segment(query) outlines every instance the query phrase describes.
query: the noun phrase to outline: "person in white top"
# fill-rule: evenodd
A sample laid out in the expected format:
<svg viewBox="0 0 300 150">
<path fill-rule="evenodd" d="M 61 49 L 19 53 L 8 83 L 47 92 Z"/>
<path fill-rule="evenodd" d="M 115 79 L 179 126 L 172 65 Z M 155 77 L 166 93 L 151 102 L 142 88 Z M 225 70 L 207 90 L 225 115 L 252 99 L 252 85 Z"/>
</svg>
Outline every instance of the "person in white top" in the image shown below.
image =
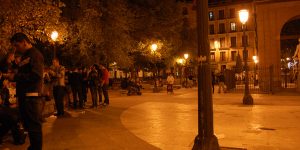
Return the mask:
<svg viewBox="0 0 300 150">
<path fill-rule="evenodd" d="M 167 78 L 167 93 L 169 93 L 173 94 L 174 93 L 173 90 L 173 85 L 175 81 L 175 79 L 172 73 L 171 72 Z"/>
</svg>

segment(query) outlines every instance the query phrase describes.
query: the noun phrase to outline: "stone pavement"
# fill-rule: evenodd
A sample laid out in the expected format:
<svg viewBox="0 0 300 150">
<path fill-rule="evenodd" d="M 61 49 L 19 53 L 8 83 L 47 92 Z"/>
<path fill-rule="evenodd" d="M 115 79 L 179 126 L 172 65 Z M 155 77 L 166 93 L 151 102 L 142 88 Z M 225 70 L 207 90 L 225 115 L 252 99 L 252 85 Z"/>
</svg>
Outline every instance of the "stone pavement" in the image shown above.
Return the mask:
<svg viewBox="0 0 300 150">
<path fill-rule="evenodd" d="M 197 93 L 196 89 L 182 89 L 176 90 L 174 95 L 168 95 L 165 93 L 143 93 L 143 96 L 121 96 L 116 92 L 112 93 L 111 105 L 107 107 L 102 107 L 97 109 L 73 110 L 68 111 L 69 115 L 63 118 L 49 117 L 43 127 L 44 133 L 44 150 L 154 150 L 158 149 L 169 150 L 187 150 L 191 149 L 193 145 L 193 141 L 197 131 Z M 295 150 L 300 149 L 300 126 L 298 125 L 300 114 L 300 96 L 266 95 L 253 95 L 256 105 L 252 106 L 241 106 L 242 94 L 214 94 L 214 116 L 215 132 L 221 146 L 230 148 L 222 148 L 225 149 L 242 148 L 250 150 Z M 28 142 L 22 146 L 15 146 L 11 144 L 11 140 L 8 140 L 0 149 L 23 150 L 28 146 Z"/>
</svg>

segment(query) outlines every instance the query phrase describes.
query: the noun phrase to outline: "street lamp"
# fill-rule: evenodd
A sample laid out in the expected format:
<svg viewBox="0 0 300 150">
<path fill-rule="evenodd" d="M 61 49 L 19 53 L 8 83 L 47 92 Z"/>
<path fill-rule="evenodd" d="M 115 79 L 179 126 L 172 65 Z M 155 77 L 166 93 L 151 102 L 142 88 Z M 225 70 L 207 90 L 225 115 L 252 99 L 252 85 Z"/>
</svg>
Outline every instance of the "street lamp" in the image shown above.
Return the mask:
<svg viewBox="0 0 300 150">
<path fill-rule="evenodd" d="M 254 55 L 253 57 L 254 65 L 254 85 L 255 87 L 258 83 L 257 80 L 258 82 L 257 75 L 257 65 L 259 61 L 257 56 Z"/>
<path fill-rule="evenodd" d="M 157 73 L 154 73 L 154 87 L 153 92 L 159 92 L 158 89 L 157 81 L 158 79 L 157 78 L 158 74 L 158 70 L 156 56 L 156 52 L 158 48 L 158 45 L 154 43 L 154 44 L 151 45 L 150 48 L 154 55 L 155 63 L 155 72 Z"/>
<path fill-rule="evenodd" d="M 189 54 L 185 53 L 187 54 L 184 54 L 185 64 L 185 88 L 189 87 L 188 86 L 188 62 Z"/>
<path fill-rule="evenodd" d="M 154 52 L 155 53 L 158 47 L 157 44 L 152 44 L 151 47 L 152 52 Z"/>
<path fill-rule="evenodd" d="M 208 41 L 208 25 L 209 27 L 208 20 L 208 0 L 196 0 L 197 26 L 197 31 L 198 39 L 197 37 L 198 47 L 197 53 L 198 79 L 198 135 L 196 136 L 192 150 L 220 150 L 217 137 L 214 135 L 213 118 L 213 110 L 212 91 L 211 76 L 210 55 L 210 51 Z"/>
<path fill-rule="evenodd" d="M 250 93 L 249 86 L 249 77 L 248 62 L 247 64 L 248 58 L 247 42 L 246 29 L 246 24 L 248 20 L 249 16 L 249 11 L 245 9 L 239 11 L 239 17 L 240 21 L 242 24 L 243 34 L 243 38 L 242 38 L 244 50 L 243 51 L 244 64 L 245 70 L 245 88 L 243 100 L 243 104 L 248 105 L 253 105 L 253 99 Z"/>
<path fill-rule="evenodd" d="M 58 32 L 57 31 L 53 31 L 51 34 L 51 39 L 54 41 L 56 41 L 58 37 Z"/>
<path fill-rule="evenodd" d="M 179 63 L 179 67 L 180 73 L 179 72 L 180 75 L 180 85 L 182 85 L 182 68 L 184 61 L 185 60 L 181 58 L 177 60 L 178 65 Z"/>
<path fill-rule="evenodd" d="M 57 40 L 58 36 L 58 32 L 57 31 L 53 31 L 51 34 L 51 38 L 54 42 L 54 58 L 56 58 L 56 43 L 55 43 Z"/>
</svg>

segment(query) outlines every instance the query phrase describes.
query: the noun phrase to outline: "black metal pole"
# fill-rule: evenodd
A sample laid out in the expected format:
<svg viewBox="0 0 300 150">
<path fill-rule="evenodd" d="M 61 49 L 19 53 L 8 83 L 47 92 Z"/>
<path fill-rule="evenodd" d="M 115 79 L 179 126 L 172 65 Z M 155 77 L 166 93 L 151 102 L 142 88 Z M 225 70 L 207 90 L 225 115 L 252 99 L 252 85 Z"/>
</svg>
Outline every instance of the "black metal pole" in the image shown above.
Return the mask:
<svg viewBox="0 0 300 150">
<path fill-rule="evenodd" d="M 186 58 L 185 67 L 185 77 L 186 81 L 185 84 L 185 88 L 189 87 L 188 86 L 188 69 L 187 60 Z"/>
<path fill-rule="evenodd" d="M 54 52 L 53 53 L 53 58 L 56 59 L 57 57 L 57 51 L 56 46 L 56 42 L 54 40 L 53 49 Z"/>
<path fill-rule="evenodd" d="M 213 123 L 213 110 L 212 93 L 210 61 L 210 55 L 208 35 L 208 0 L 196 0 L 197 10 L 197 25 L 198 31 L 197 29 L 198 41 L 198 134 L 195 139 L 195 144 L 194 142 L 193 150 L 220 150 L 217 138 L 214 134 Z"/>
<path fill-rule="evenodd" d="M 253 99 L 250 93 L 249 86 L 249 73 L 248 60 L 248 56 L 247 43 L 246 32 L 245 25 L 243 25 L 243 44 L 244 48 L 243 53 L 244 62 L 245 72 L 245 88 L 243 100 L 243 104 L 246 105 L 253 105 Z"/>
</svg>

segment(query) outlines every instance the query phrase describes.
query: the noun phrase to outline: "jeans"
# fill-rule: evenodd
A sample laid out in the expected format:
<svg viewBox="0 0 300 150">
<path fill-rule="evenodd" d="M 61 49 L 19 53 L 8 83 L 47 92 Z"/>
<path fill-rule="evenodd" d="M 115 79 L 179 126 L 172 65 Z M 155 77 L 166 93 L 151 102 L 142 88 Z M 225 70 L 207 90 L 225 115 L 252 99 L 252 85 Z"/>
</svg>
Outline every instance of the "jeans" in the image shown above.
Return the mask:
<svg viewBox="0 0 300 150">
<path fill-rule="evenodd" d="M 90 89 L 92 101 L 93 104 L 92 105 L 93 107 L 97 107 L 97 103 L 98 99 L 97 100 L 98 93 L 97 95 L 98 89 L 96 86 L 91 86 Z"/>
<path fill-rule="evenodd" d="M 79 100 L 79 104 L 80 108 L 83 108 L 83 100 L 82 91 L 82 87 L 78 86 L 73 86 L 72 89 L 73 96 L 73 100 L 74 108 L 77 108 L 77 104 Z"/>
<path fill-rule="evenodd" d="M 65 87 L 63 86 L 54 86 L 53 89 L 53 94 L 54 98 L 57 111 L 57 115 L 64 115 L 64 101 L 65 91 Z"/>
<path fill-rule="evenodd" d="M 19 106 L 19 110 L 21 115 L 21 119 L 23 120 L 24 127 L 28 132 L 30 141 L 30 145 L 28 149 L 29 150 L 42 150 L 42 143 L 43 139 L 42 132 L 42 109 L 41 111 L 42 99 L 39 97 L 18 97 Z"/>
<path fill-rule="evenodd" d="M 101 87 L 100 87 L 98 91 L 99 91 L 99 102 L 102 103 L 102 91 L 104 96 L 105 100 L 104 98 L 104 103 L 109 104 L 109 100 L 108 89 L 108 84 L 105 84 Z"/>
</svg>

